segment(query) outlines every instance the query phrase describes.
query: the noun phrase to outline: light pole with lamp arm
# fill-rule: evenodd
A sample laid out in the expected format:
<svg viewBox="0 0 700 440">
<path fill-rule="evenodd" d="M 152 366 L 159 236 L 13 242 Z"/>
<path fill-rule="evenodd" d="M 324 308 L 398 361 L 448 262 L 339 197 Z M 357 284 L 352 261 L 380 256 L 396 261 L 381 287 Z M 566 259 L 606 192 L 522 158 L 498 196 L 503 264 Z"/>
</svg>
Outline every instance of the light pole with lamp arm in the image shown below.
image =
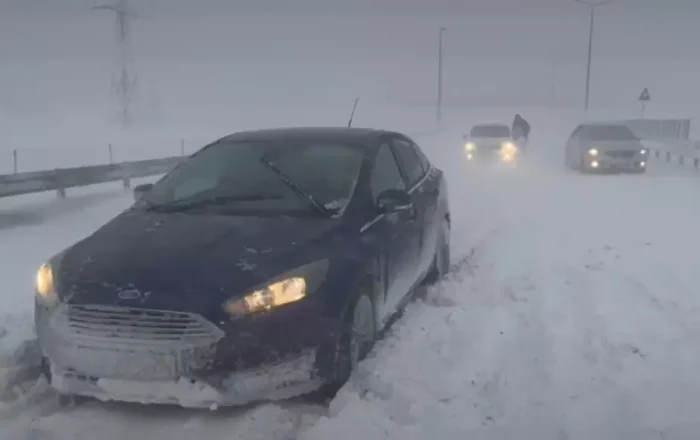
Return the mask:
<svg viewBox="0 0 700 440">
<path fill-rule="evenodd" d="M 446 27 L 441 27 L 439 31 L 438 58 L 438 69 L 437 92 L 437 119 L 438 123 L 441 119 L 442 115 L 441 109 L 442 105 L 442 86 L 443 64 L 443 35 L 446 30 Z"/>
<path fill-rule="evenodd" d="M 585 91 L 585 109 L 587 112 L 589 108 L 590 90 L 590 83 L 591 67 L 592 51 L 593 39 L 594 25 L 595 9 L 596 7 L 612 3 L 612 0 L 607 0 L 594 2 L 587 0 L 573 0 L 576 2 L 586 5 L 590 8 L 589 37 L 587 67 Z"/>
</svg>

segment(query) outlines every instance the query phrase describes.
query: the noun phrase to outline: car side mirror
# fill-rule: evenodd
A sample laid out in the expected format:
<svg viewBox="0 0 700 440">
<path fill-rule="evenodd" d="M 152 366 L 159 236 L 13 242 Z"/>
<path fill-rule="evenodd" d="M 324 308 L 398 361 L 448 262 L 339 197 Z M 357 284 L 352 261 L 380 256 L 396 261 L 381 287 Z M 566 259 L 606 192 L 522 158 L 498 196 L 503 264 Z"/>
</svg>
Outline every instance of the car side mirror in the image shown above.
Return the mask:
<svg viewBox="0 0 700 440">
<path fill-rule="evenodd" d="M 135 201 L 139 201 L 143 196 L 144 194 L 148 192 L 152 189 L 154 185 L 151 183 L 146 183 L 148 184 L 143 184 L 136 186 L 133 190 L 133 197 Z"/>
<path fill-rule="evenodd" d="M 383 192 L 377 197 L 376 204 L 379 211 L 384 214 L 396 213 L 397 212 L 413 210 L 413 204 L 410 196 L 407 191 L 392 189 Z"/>
</svg>

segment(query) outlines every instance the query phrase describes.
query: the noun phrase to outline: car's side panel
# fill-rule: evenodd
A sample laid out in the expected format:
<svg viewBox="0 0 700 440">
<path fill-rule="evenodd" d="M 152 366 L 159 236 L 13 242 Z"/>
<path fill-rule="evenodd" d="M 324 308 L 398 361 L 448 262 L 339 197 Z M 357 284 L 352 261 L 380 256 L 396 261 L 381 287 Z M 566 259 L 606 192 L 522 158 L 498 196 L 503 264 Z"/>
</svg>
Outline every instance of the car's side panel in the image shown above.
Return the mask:
<svg viewBox="0 0 700 440">
<path fill-rule="evenodd" d="M 364 240 L 371 240 L 375 245 L 376 253 L 375 257 L 376 261 L 375 266 L 382 274 L 383 298 L 377 303 L 381 320 L 385 321 L 395 312 L 397 304 L 411 287 L 411 271 L 420 251 L 420 236 L 417 216 L 415 210 L 411 210 L 388 214 L 377 214 L 372 218 L 368 218 L 367 223 L 360 229 Z M 372 195 L 368 203 L 368 209 L 374 209 L 376 195 L 384 189 L 408 189 L 403 181 L 398 164 L 390 143 L 391 137 L 385 137 L 380 140 L 380 146 L 373 160 L 373 166 L 381 166 L 386 168 L 377 171 L 376 175 L 370 178 L 370 191 Z M 383 181 L 378 185 L 372 185 L 372 180 Z M 393 176 L 387 180 L 388 175 Z"/>
<path fill-rule="evenodd" d="M 421 237 L 421 247 L 420 270 L 421 275 L 425 275 L 430 268 L 437 248 L 441 224 L 445 216 L 445 206 L 440 206 L 441 184 L 443 177 L 442 172 L 434 167 L 425 157 L 419 146 L 413 143 L 415 149 L 419 156 L 421 156 L 426 175 L 421 184 L 417 186 L 415 190 L 420 199 L 422 228 Z"/>
<path fill-rule="evenodd" d="M 429 269 L 435 249 L 430 242 L 433 238 L 432 233 L 429 229 L 432 203 L 430 202 L 436 190 L 429 185 L 433 176 L 430 172 L 430 165 L 427 173 L 422 164 L 418 164 L 421 169 L 420 176 L 418 173 L 409 171 L 408 157 L 404 156 L 404 160 L 400 160 L 399 164 L 413 202 L 417 219 L 410 231 L 410 240 L 418 240 L 418 248 L 404 277 L 406 287 L 399 292 L 399 302 L 422 280 Z M 408 139 L 398 136 L 393 145 L 396 153 L 404 155 L 409 152 L 413 165 L 421 159 L 414 143 Z"/>
</svg>

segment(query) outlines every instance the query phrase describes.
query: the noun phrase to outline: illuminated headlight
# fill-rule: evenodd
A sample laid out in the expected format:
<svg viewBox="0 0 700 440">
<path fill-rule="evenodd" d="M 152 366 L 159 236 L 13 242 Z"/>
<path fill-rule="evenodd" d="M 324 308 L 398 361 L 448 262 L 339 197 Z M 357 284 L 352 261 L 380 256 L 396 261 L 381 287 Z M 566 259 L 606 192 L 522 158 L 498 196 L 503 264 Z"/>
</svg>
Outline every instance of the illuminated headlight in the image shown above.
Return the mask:
<svg viewBox="0 0 700 440">
<path fill-rule="evenodd" d="M 596 149 L 594 148 L 592 148 L 588 150 L 588 154 L 591 156 L 596 157 L 599 155 L 599 151 Z"/>
<path fill-rule="evenodd" d="M 501 157 L 502 161 L 507 162 L 512 162 L 515 158 L 515 153 L 511 151 L 502 151 L 501 153 Z"/>
<path fill-rule="evenodd" d="M 268 311 L 274 308 L 301 300 L 307 295 L 307 291 L 306 280 L 301 277 L 294 277 L 273 283 L 263 288 L 252 292 L 240 299 L 232 300 L 227 301 L 224 306 L 225 311 L 233 316 L 240 316 L 257 312 Z"/>
<path fill-rule="evenodd" d="M 645 149 L 641 149 L 640 152 L 641 155 L 646 155 L 648 152 L 649 151 Z"/>
<path fill-rule="evenodd" d="M 646 168 L 646 162 L 642 161 L 640 163 L 640 167 L 644 168 L 645 166 Z"/>
<path fill-rule="evenodd" d="M 511 142 L 503 142 L 503 143 L 501 146 L 501 151 L 509 153 L 515 151 L 515 144 Z"/>
<path fill-rule="evenodd" d="M 42 304 L 48 306 L 53 306 L 58 302 L 58 298 L 55 286 L 53 269 L 50 264 L 43 264 L 39 269 L 36 275 L 36 290 L 35 290 L 37 301 Z"/>
<path fill-rule="evenodd" d="M 592 161 L 590 165 L 591 165 L 592 168 L 598 168 L 599 166 L 599 162 L 597 161 Z"/>
<path fill-rule="evenodd" d="M 474 152 L 476 149 L 476 145 L 473 143 L 470 142 L 465 145 L 465 150 L 468 152 Z"/>
<path fill-rule="evenodd" d="M 473 158 L 473 154 L 469 153 L 467 155 L 467 160 L 472 160 Z"/>
<path fill-rule="evenodd" d="M 505 162 L 513 162 L 517 153 L 517 148 L 514 143 L 510 142 L 504 142 L 501 147 L 500 153 L 501 159 Z"/>
<path fill-rule="evenodd" d="M 223 304 L 224 311 L 233 317 L 241 317 L 246 315 L 269 311 L 273 309 L 300 301 L 316 290 L 325 277 L 328 266 L 328 260 L 319 260 L 289 272 L 266 285 L 253 291 L 242 297 L 232 298 Z"/>
</svg>

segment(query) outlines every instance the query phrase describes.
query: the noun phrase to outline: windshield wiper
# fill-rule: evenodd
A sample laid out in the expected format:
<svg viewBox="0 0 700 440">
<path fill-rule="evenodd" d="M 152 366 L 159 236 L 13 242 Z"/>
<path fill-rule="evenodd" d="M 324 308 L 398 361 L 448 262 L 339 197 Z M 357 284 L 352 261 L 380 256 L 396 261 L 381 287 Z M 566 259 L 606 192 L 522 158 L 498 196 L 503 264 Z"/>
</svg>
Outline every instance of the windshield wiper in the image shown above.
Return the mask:
<svg viewBox="0 0 700 440">
<path fill-rule="evenodd" d="M 328 208 L 321 203 L 315 198 L 292 180 L 282 171 L 277 167 L 275 163 L 269 160 L 265 156 L 261 156 L 260 161 L 281 178 L 280 179 L 301 198 L 307 201 L 315 210 L 324 215 L 329 216 L 336 212 L 337 210 Z"/>
<path fill-rule="evenodd" d="M 262 193 L 258 194 L 228 195 L 219 195 L 198 199 L 187 199 L 159 204 L 149 204 L 145 210 L 167 212 L 176 212 L 208 206 L 221 206 L 233 202 L 245 202 L 283 199 L 284 197 L 278 194 L 265 194 Z"/>
</svg>

